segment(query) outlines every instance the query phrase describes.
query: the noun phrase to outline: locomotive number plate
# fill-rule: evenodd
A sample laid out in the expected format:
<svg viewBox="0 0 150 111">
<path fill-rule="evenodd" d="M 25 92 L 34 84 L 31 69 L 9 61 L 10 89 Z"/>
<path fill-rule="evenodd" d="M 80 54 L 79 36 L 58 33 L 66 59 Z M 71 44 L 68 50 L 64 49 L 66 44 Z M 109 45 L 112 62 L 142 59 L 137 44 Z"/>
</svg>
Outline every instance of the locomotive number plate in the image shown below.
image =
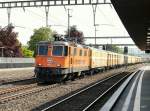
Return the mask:
<svg viewBox="0 0 150 111">
<path fill-rule="evenodd" d="M 52 58 L 48 58 L 47 61 L 49 63 L 53 62 Z"/>
</svg>

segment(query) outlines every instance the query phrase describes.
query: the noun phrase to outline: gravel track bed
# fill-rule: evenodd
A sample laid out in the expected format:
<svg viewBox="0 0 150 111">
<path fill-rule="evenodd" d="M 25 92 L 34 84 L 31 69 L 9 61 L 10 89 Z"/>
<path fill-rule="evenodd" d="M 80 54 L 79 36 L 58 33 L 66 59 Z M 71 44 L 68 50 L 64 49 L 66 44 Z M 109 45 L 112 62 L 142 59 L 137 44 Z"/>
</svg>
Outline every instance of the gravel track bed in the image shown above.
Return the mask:
<svg viewBox="0 0 150 111">
<path fill-rule="evenodd" d="M 0 84 L 1 82 L 10 81 L 14 81 L 26 78 L 30 78 L 34 76 L 34 68 L 32 67 L 30 68 L 18 68 L 14 69 L 16 68 L 10 69 L 0 69 Z"/>
<path fill-rule="evenodd" d="M 117 70 L 116 69 L 103 73 L 91 76 L 88 76 L 82 79 L 78 79 L 74 81 L 70 82 L 70 81 L 65 84 L 59 85 L 56 87 L 52 88 L 48 90 L 33 94 L 33 95 L 28 96 L 24 98 L 19 99 L 8 102 L 9 103 L 0 104 L 0 111 L 28 111 L 45 103 L 55 99 L 59 97 L 63 96 L 71 92 L 81 88 L 85 86 L 98 80 L 100 80 L 107 77 L 113 75 L 111 74 L 123 71 L 127 71 L 127 69 L 123 68 L 121 68 Z M 134 68 L 133 67 L 133 66 L 128 67 L 128 69 Z M 137 65 L 137 67 L 141 67 L 143 65 Z"/>
<path fill-rule="evenodd" d="M 90 88 L 85 91 L 82 92 L 59 104 L 53 107 L 48 109 L 48 111 L 81 111 L 85 109 L 83 108 L 85 108 L 98 97 L 111 87 L 113 85 L 126 75 L 128 73 L 122 73 L 124 74 L 120 74 L 116 76 L 101 83 L 96 85 L 95 86 Z"/>
<path fill-rule="evenodd" d="M 0 99 L 1 97 L 12 96 L 10 95 L 21 93 L 25 91 L 32 90 L 43 87 L 41 86 L 39 86 L 35 84 L 35 86 L 33 83 L 33 86 L 23 89 L 11 92 L 0 95 Z M 24 86 L 28 86 L 26 85 L 21 85 L 23 86 L 18 86 L 12 87 L 10 88 L 15 88 L 13 89 L 18 88 Z M 6 89 L 7 91 L 8 88 L 2 88 L 4 89 L 0 89 L 1 92 L 1 90 L 4 91 Z"/>
</svg>

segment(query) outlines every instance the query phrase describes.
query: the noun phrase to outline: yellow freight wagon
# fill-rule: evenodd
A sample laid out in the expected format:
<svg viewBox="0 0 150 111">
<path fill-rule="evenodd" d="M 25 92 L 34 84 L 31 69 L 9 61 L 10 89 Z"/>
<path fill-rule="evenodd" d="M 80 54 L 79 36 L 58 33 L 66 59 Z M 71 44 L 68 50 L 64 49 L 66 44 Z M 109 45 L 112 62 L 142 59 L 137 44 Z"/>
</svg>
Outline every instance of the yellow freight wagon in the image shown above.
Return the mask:
<svg viewBox="0 0 150 111">
<path fill-rule="evenodd" d="M 102 50 L 94 49 L 96 48 L 91 48 L 91 68 L 100 68 L 108 66 L 107 65 L 107 52 Z"/>
</svg>

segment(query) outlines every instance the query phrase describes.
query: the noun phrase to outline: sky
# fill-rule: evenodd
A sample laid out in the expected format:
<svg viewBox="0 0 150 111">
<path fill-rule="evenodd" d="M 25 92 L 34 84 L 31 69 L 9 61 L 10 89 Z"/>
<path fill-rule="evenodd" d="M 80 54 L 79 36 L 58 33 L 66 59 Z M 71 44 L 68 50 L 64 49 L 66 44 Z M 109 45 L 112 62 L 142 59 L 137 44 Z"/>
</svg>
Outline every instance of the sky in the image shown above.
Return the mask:
<svg viewBox="0 0 150 111">
<path fill-rule="evenodd" d="M 19 36 L 18 38 L 23 45 L 26 45 L 28 40 L 30 40 L 30 36 L 33 34 L 33 30 L 45 26 L 46 22 L 45 17 L 45 9 L 44 7 L 32 8 L 34 7 L 30 8 L 25 8 L 25 10 L 22 9 L 24 8 L 19 8 L 11 9 L 11 23 L 15 25 L 16 26 L 15 31 L 19 32 Z M 96 19 L 96 24 L 100 24 L 97 27 L 97 35 L 98 37 L 105 36 L 129 36 L 126 30 L 122 24 L 116 12 L 112 6 L 108 5 L 99 5 L 97 6 Z M 70 13 L 72 17 L 70 19 L 70 24 L 72 25 L 76 25 L 79 30 L 83 31 L 85 37 L 92 37 L 94 36 L 93 15 L 92 7 L 91 5 L 87 6 L 83 5 L 85 6 L 66 6 L 66 9 L 71 9 Z M 52 30 L 56 31 L 61 34 L 65 34 L 64 33 L 67 29 L 67 13 L 64 7 L 62 6 L 57 6 L 53 7 L 49 7 L 49 25 L 51 26 Z M 7 24 L 7 9 L 0 9 L 0 26 L 6 26 Z M 123 39 L 125 40 L 119 39 L 113 39 L 112 42 L 115 43 L 123 43 L 121 44 L 127 43 L 129 44 L 134 42 L 130 39 Z M 97 43 L 109 43 L 112 41 L 108 39 L 106 40 L 99 39 L 98 41 L 97 39 Z M 91 40 L 86 40 L 86 43 L 94 43 L 94 38 L 93 40 L 89 39 Z M 4 1 L 11 1 L 9 0 L 1 0 Z"/>
</svg>

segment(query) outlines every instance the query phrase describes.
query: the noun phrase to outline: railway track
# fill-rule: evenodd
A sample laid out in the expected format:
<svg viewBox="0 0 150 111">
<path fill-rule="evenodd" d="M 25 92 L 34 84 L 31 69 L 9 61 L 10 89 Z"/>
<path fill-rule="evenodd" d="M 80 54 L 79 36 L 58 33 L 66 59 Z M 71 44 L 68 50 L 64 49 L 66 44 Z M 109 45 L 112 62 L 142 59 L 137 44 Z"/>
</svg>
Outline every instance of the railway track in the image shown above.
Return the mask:
<svg viewBox="0 0 150 111">
<path fill-rule="evenodd" d="M 120 102 L 120 100 L 119 100 L 124 93 L 124 91 L 125 91 L 129 84 L 131 83 L 132 80 L 134 80 L 134 79 L 137 80 L 138 78 L 145 71 L 140 70 L 132 74 L 129 78 L 116 90 L 115 93 L 105 102 L 105 104 L 101 107 L 100 111 L 115 111 L 118 110 L 118 108 L 117 109 L 115 109 L 116 107 L 115 107 L 117 104 L 119 104 L 120 107 L 121 103 L 124 103 L 125 104 L 124 107 L 123 106 L 119 108 L 123 108 L 119 110 L 122 110 L 122 111 L 127 111 L 127 108 L 129 108 L 128 104 L 130 104 L 130 101 L 125 101 L 125 103 L 121 100 L 121 102 Z M 94 106 L 100 102 L 96 101 L 95 105 L 92 106 Z M 135 83 L 132 84 L 132 86 L 135 86 Z M 134 90 L 132 88 L 128 90 Z M 96 111 L 96 110 L 93 110 L 93 111 Z M 127 97 L 125 97 L 126 99 Z M 120 103 L 118 103 L 119 101 Z M 129 96 L 128 96 L 129 97 Z"/>
<path fill-rule="evenodd" d="M 17 87 L 9 88 L 10 89 L 4 88 L 0 89 L 0 104 L 5 103 L 9 101 L 24 97 L 30 95 L 46 90 L 49 90 L 50 89 L 58 86 L 62 84 L 54 84 L 49 86 L 45 86 L 41 85 L 43 86 L 39 86 L 36 84 L 27 84 L 29 85 L 25 85 Z M 107 81 L 111 78 L 116 77 L 116 75 L 111 77 L 110 77 L 99 82 L 102 83 L 105 81 Z M 19 83 L 20 83 L 20 81 L 16 82 Z M 25 81 L 23 80 L 23 82 L 27 82 Z"/>
<path fill-rule="evenodd" d="M 0 89 L 0 96 L 5 94 L 14 93 L 18 91 L 25 90 L 31 88 L 33 88 L 37 86 L 37 84 L 31 84 L 29 85 L 17 86 L 10 88 L 4 88 Z"/>
<path fill-rule="evenodd" d="M 103 80 L 96 82 L 96 83 L 89 86 L 69 96 L 63 99 L 43 108 L 43 106 L 38 108 L 36 108 L 36 110 L 49 111 L 88 111 L 95 102 L 96 101 L 103 98 L 108 92 L 112 91 L 111 93 L 113 92 L 114 88 L 115 88 L 121 84 L 130 74 L 126 72 L 122 72 L 124 73 L 114 75 Z M 34 108 L 33 110 L 35 110 Z"/>
<path fill-rule="evenodd" d="M 11 84 L 15 84 L 28 83 L 35 83 L 36 82 L 36 78 L 34 77 L 30 77 L 32 78 L 25 78 L 17 80 L 12 79 L 14 80 L 10 79 L 11 80 L 0 80 L 0 86 L 5 85 Z"/>
<path fill-rule="evenodd" d="M 16 88 L 13 88 L 9 90 L 9 89 L 1 91 L 0 92 L 1 95 L 5 95 L 3 96 L 1 96 L 0 99 L 0 104 L 5 103 L 10 101 L 15 100 L 19 98 L 20 98 L 30 95 L 37 93 L 42 91 L 47 90 L 51 88 L 53 88 L 61 84 L 55 84 L 48 86 L 39 86 L 35 84 L 31 84 L 33 85 L 29 85 Z M 9 95 L 8 94 L 7 96 L 8 93 L 13 93 Z"/>
</svg>

